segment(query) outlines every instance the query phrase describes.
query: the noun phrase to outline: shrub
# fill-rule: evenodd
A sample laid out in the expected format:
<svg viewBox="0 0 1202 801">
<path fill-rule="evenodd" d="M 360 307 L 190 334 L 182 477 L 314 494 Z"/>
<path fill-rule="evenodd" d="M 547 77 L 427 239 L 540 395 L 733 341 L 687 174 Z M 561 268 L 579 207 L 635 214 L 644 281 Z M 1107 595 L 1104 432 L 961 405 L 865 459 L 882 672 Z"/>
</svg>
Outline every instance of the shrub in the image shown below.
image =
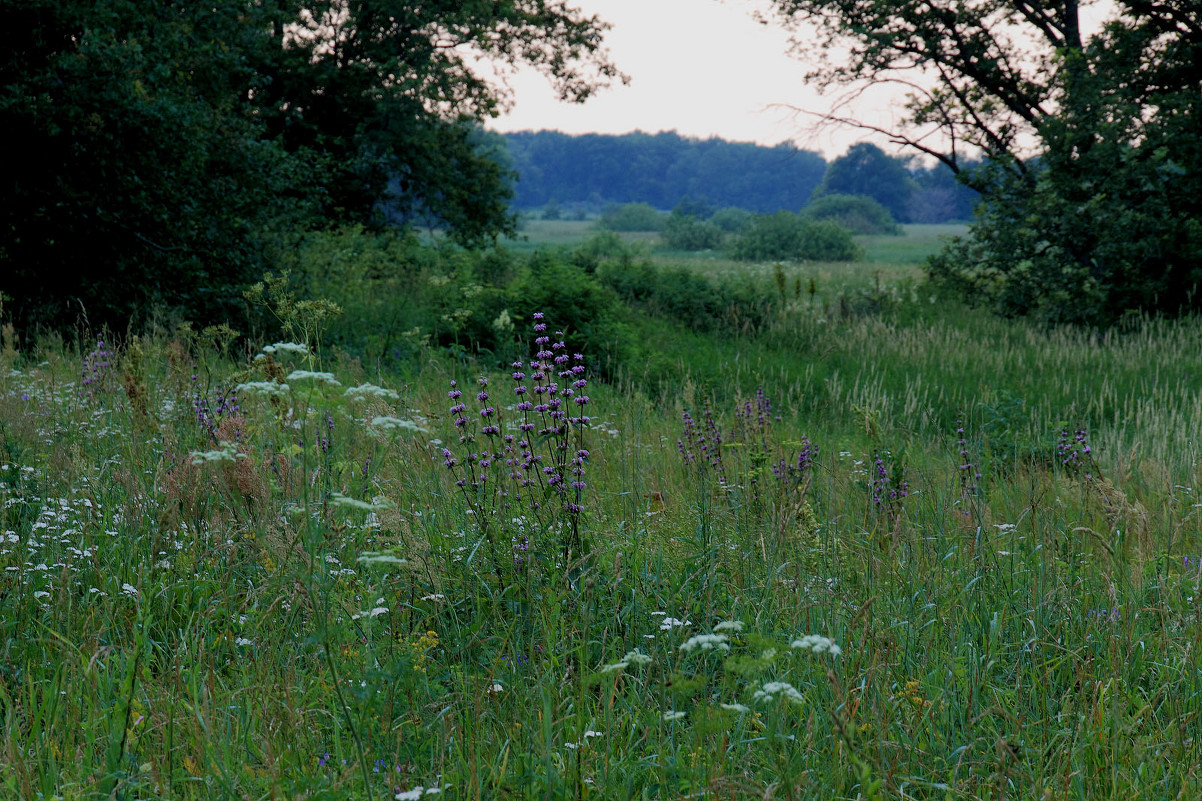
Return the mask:
<svg viewBox="0 0 1202 801">
<path fill-rule="evenodd" d="M 691 216 L 674 213 L 669 218 L 662 234 L 663 240 L 667 247 L 674 250 L 697 251 L 721 248 L 724 237 L 724 231 L 712 222 Z"/>
<path fill-rule="evenodd" d="M 646 203 L 639 202 L 610 207 L 604 210 L 597 224 L 600 228 L 615 231 L 662 231 L 666 223 L 665 215 Z"/>
<path fill-rule="evenodd" d="M 807 219 L 833 221 L 855 233 L 871 235 L 875 234 L 902 235 L 903 229 L 894 220 L 888 209 L 871 197 L 859 195 L 831 194 L 816 198 L 802 210 L 802 216 Z"/>
<path fill-rule="evenodd" d="M 728 233 L 737 233 L 743 231 L 749 226 L 755 215 L 746 209 L 735 207 L 726 207 L 714 213 L 708 221 Z"/>
<path fill-rule="evenodd" d="M 860 257 L 861 252 L 848 230 L 834 222 L 809 220 L 787 211 L 780 211 L 775 214 L 757 216 L 745 232 L 735 239 L 731 255 L 736 259 L 749 261 L 762 260 L 852 261 Z"/>
</svg>

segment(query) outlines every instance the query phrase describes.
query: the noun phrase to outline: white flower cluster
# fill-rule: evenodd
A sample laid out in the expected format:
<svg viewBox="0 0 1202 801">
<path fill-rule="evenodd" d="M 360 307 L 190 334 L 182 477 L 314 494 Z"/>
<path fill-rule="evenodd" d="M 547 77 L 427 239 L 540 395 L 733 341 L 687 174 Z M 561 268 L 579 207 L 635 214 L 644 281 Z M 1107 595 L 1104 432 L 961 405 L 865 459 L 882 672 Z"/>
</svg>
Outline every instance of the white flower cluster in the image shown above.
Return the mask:
<svg viewBox="0 0 1202 801">
<path fill-rule="evenodd" d="M 842 653 L 842 649 L 830 639 L 819 635 L 807 635 L 792 642 L 790 647 L 794 649 L 806 649 L 816 653 L 828 652 L 833 656 L 838 656 Z"/>
<path fill-rule="evenodd" d="M 352 620 L 357 620 L 363 618 L 374 618 L 387 613 L 390 608 L 383 606 L 375 606 L 374 608 L 357 613 L 352 615 Z M 378 598 L 375 604 L 380 604 L 384 603 L 385 598 Z"/>
<path fill-rule="evenodd" d="M 790 684 L 786 682 L 768 682 L 754 692 L 753 701 L 770 703 L 775 700 L 777 696 L 781 696 L 795 703 L 802 703 L 804 699 L 800 692 Z"/>
<path fill-rule="evenodd" d="M 745 714 L 751 711 L 749 707 L 738 703 L 722 703 L 718 706 L 723 709 L 741 714 Z"/>
<path fill-rule="evenodd" d="M 399 399 L 399 394 L 395 391 L 368 383 L 357 386 L 350 387 L 345 390 L 344 395 L 353 398 L 358 398 L 375 397 L 395 401 Z"/>
<path fill-rule="evenodd" d="M 669 630 L 673 628 L 691 625 L 691 621 L 677 619 L 669 616 L 664 618 L 661 622 L 660 627 L 661 630 Z"/>
<path fill-rule="evenodd" d="M 409 790 L 396 793 L 394 797 L 397 801 L 416 801 L 426 795 L 433 795 L 441 793 L 441 789 L 436 787 L 425 788 L 421 786 L 418 786 Z"/>
<path fill-rule="evenodd" d="M 238 452 L 236 444 L 225 441 L 218 441 L 219 449 L 207 451 L 194 451 L 189 454 L 192 465 L 201 465 L 206 463 L 227 461 L 232 462 L 238 459 L 246 459 L 246 455 Z"/>
<path fill-rule="evenodd" d="M 723 634 L 703 634 L 691 637 L 680 646 L 680 650 L 686 653 L 691 653 L 697 650 L 719 650 L 730 651 L 729 638 Z"/>
<path fill-rule="evenodd" d="M 371 552 L 365 552 L 356 558 L 359 563 L 370 565 L 402 565 L 407 563 L 407 560 L 389 553 Z"/>
<path fill-rule="evenodd" d="M 380 500 L 373 502 L 364 501 L 346 496 L 339 493 L 335 492 L 330 495 L 332 503 L 338 506 L 350 508 L 368 512 L 374 512 L 384 510 L 390 508 L 390 504 L 385 500 Z"/>
<path fill-rule="evenodd" d="M 684 711 L 669 710 L 663 713 L 662 718 L 666 722 L 672 722 L 684 718 L 688 714 Z"/>
<path fill-rule="evenodd" d="M 319 372 L 304 370 L 294 370 L 288 375 L 286 380 L 290 382 L 303 381 L 310 381 L 327 384 L 333 386 L 341 386 L 341 383 L 336 379 L 332 373 L 326 372 Z"/>
<path fill-rule="evenodd" d="M 410 420 L 406 420 L 388 416 L 377 416 L 371 420 L 370 425 L 374 428 L 389 431 L 404 431 L 416 433 L 426 432 L 427 430 Z"/>
<path fill-rule="evenodd" d="M 237 385 L 234 390 L 237 395 L 257 395 L 279 397 L 286 396 L 290 390 L 289 384 L 272 381 L 256 381 L 242 383 Z"/>
<path fill-rule="evenodd" d="M 652 657 L 636 650 L 627 653 L 620 662 L 606 665 L 601 669 L 602 674 L 624 669 L 633 664 L 640 667 L 648 664 L 652 661 Z"/>
<path fill-rule="evenodd" d="M 725 621 L 717 624 L 714 628 L 714 632 L 727 632 L 738 633 L 742 631 L 744 624 L 740 621 L 734 620 L 736 621 Z"/>
<path fill-rule="evenodd" d="M 309 347 L 305 343 L 282 342 L 271 345 L 267 345 L 262 348 L 263 353 L 273 355 L 279 353 L 283 354 L 310 355 Z"/>
</svg>

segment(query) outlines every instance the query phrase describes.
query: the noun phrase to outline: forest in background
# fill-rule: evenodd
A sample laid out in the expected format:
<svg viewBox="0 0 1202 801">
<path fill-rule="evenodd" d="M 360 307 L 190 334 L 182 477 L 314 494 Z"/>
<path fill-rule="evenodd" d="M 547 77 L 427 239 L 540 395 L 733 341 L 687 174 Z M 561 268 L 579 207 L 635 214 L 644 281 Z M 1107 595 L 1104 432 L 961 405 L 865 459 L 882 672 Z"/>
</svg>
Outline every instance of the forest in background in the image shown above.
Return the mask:
<svg viewBox="0 0 1202 801">
<path fill-rule="evenodd" d="M 525 210 L 549 206 L 570 216 L 598 212 L 607 206 L 637 201 L 660 209 L 674 209 L 684 198 L 703 199 L 715 207 L 736 207 L 759 213 L 800 210 L 817 194 L 868 195 L 884 205 L 898 222 L 932 223 L 969 220 L 979 193 L 958 182 L 949 168 L 891 156 L 874 145 L 862 142 L 828 163 L 821 154 L 784 143 L 769 148 L 752 143 L 681 136 L 675 132 L 573 135 L 544 130 L 504 134 L 510 163 L 505 165 L 518 174 L 511 206 Z"/>
</svg>

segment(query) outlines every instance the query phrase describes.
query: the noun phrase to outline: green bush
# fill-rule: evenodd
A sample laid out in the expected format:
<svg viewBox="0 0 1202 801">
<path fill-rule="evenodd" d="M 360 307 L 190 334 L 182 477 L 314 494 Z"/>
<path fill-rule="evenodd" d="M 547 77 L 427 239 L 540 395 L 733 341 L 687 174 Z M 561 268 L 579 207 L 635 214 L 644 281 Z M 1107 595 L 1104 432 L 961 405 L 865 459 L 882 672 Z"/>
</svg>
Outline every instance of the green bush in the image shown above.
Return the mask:
<svg viewBox="0 0 1202 801">
<path fill-rule="evenodd" d="M 660 231 L 664 229 L 667 216 L 646 203 L 639 202 L 610 207 L 604 210 L 597 224 L 599 228 L 615 231 Z"/>
<path fill-rule="evenodd" d="M 901 235 L 903 231 L 902 227 L 896 223 L 889 211 L 883 205 L 873 198 L 861 195 L 831 194 L 819 197 L 810 202 L 802 211 L 802 217 L 812 220 L 827 220 L 835 222 L 857 234 L 876 235 Z"/>
<path fill-rule="evenodd" d="M 716 211 L 708 221 L 728 233 L 737 233 L 747 229 L 754 217 L 754 213 L 745 209 L 736 207 L 727 207 Z"/>
<path fill-rule="evenodd" d="M 667 247 L 674 250 L 695 251 L 708 250 L 720 248 L 724 239 L 724 231 L 712 222 L 692 216 L 673 213 L 669 218 L 662 234 L 663 241 Z"/>
<path fill-rule="evenodd" d="M 748 261 L 779 260 L 849 261 L 859 259 L 861 251 L 848 230 L 831 221 L 813 221 L 787 211 L 781 211 L 771 215 L 758 215 L 747 229 L 733 241 L 732 258 Z"/>
<path fill-rule="evenodd" d="M 632 309 L 672 320 L 696 332 L 711 332 L 726 329 L 739 334 L 747 327 L 758 328 L 768 323 L 771 315 L 770 293 L 763 287 L 749 281 L 717 281 L 685 268 L 660 268 L 646 261 L 627 265 L 608 265 L 599 271 L 598 278 Z"/>
</svg>

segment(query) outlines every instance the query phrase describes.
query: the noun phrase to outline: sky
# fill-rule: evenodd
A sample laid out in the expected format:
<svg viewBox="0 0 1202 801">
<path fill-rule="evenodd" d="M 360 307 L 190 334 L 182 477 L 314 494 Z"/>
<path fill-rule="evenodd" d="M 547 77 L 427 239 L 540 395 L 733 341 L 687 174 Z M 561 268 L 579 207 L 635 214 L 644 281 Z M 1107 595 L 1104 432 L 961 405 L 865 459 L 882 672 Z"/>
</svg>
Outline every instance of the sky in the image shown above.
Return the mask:
<svg viewBox="0 0 1202 801">
<path fill-rule="evenodd" d="M 886 139 L 855 129 L 815 125 L 813 121 L 786 108 L 782 104 L 825 112 L 832 103 L 803 80 L 810 66 L 788 55 L 788 34 L 778 26 L 764 26 L 753 19 L 752 12 L 765 4 L 754 0 L 575 0 L 572 4 L 613 24 L 605 39 L 613 60 L 631 79 L 629 86 L 616 85 L 593 96 L 583 105 L 559 102 L 545 77 L 532 70 L 522 70 L 510 78 L 513 109 L 487 126 L 498 131 L 553 129 L 575 134 L 591 132 L 619 134 L 639 130 L 652 133 L 667 130 L 703 138 L 712 136 L 767 145 L 790 142 L 833 158 L 858 141 L 873 141 L 890 151 L 897 150 Z M 901 95 L 888 89 L 871 93 L 856 109 L 861 118 L 886 128 L 900 113 Z"/>
</svg>

